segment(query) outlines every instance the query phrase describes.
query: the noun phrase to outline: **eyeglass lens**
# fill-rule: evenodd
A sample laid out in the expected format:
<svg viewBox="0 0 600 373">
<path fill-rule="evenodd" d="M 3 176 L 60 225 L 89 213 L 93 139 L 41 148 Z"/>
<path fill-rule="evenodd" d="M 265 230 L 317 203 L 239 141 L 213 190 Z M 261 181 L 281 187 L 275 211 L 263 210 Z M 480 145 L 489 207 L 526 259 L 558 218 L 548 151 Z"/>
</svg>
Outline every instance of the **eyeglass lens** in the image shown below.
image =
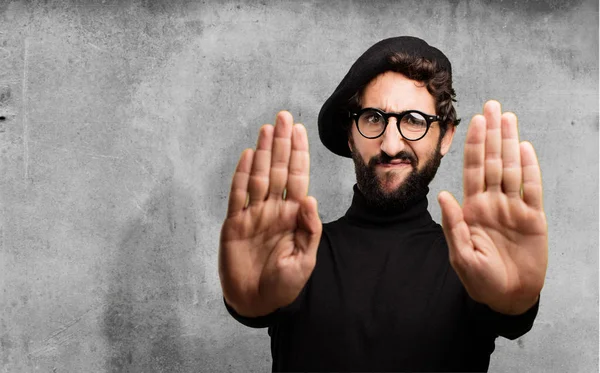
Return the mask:
<svg viewBox="0 0 600 373">
<path fill-rule="evenodd" d="M 399 127 L 402 136 L 410 140 L 415 140 L 421 138 L 427 130 L 427 121 L 419 112 L 409 111 L 402 116 Z M 358 120 L 358 127 L 361 134 L 368 138 L 372 138 L 380 136 L 385 131 L 386 125 L 386 120 L 382 114 L 374 110 L 367 110 L 361 114 Z"/>
</svg>

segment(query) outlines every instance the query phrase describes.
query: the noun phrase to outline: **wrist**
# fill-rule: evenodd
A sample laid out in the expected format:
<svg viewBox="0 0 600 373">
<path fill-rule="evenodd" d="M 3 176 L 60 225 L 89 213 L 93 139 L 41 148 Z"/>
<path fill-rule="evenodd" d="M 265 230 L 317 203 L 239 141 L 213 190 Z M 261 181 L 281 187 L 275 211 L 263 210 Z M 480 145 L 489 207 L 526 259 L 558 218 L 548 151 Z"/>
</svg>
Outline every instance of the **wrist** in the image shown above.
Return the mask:
<svg viewBox="0 0 600 373">
<path fill-rule="evenodd" d="M 511 316 L 516 316 L 524 314 L 537 304 L 539 300 L 539 294 L 534 297 L 534 298 L 526 300 L 521 300 L 518 302 L 513 303 L 504 307 L 499 307 L 488 305 L 493 311 L 506 315 Z"/>
</svg>

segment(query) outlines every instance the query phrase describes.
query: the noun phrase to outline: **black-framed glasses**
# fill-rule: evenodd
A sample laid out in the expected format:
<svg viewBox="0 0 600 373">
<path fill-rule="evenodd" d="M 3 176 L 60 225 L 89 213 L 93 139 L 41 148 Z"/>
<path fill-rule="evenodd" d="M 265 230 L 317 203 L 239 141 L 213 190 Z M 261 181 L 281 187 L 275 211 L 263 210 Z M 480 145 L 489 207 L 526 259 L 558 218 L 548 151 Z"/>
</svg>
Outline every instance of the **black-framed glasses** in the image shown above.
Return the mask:
<svg viewBox="0 0 600 373">
<path fill-rule="evenodd" d="M 443 119 L 436 115 L 429 115 L 417 110 L 409 110 L 398 113 L 388 113 L 375 108 L 365 108 L 349 115 L 353 118 L 359 132 L 364 138 L 373 139 L 380 137 L 385 131 L 389 122 L 389 117 L 395 117 L 399 132 L 404 139 L 411 141 L 417 141 L 424 137 L 433 122 L 440 121 Z"/>
</svg>

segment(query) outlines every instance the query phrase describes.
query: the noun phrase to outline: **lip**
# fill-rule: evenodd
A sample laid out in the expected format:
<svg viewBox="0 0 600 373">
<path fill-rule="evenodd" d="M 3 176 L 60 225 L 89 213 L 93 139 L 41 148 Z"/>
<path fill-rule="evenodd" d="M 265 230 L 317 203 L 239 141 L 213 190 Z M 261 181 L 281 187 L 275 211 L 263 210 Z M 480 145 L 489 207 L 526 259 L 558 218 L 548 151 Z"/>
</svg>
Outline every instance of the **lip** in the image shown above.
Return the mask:
<svg viewBox="0 0 600 373">
<path fill-rule="evenodd" d="M 399 168 L 408 167 L 412 165 L 409 163 L 401 162 L 403 163 L 385 164 L 378 164 L 379 167 L 386 168 Z"/>
</svg>

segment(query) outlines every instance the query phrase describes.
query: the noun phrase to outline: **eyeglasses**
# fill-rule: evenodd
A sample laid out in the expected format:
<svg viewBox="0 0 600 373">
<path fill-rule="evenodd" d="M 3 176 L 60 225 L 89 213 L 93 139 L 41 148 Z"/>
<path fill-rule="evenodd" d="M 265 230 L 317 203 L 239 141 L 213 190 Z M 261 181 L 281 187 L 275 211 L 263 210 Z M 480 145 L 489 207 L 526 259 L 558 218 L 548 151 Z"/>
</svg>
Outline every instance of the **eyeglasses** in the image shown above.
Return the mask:
<svg viewBox="0 0 600 373">
<path fill-rule="evenodd" d="M 399 131 L 403 138 L 410 141 L 417 141 L 424 137 L 433 122 L 440 121 L 443 119 L 436 115 L 429 115 L 416 110 L 410 110 L 397 113 L 387 113 L 381 110 L 374 108 L 364 108 L 355 113 L 350 113 L 356 124 L 359 133 L 364 137 L 370 139 L 374 139 L 380 137 L 386 130 L 390 117 L 394 117 Z"/>
</svg>

